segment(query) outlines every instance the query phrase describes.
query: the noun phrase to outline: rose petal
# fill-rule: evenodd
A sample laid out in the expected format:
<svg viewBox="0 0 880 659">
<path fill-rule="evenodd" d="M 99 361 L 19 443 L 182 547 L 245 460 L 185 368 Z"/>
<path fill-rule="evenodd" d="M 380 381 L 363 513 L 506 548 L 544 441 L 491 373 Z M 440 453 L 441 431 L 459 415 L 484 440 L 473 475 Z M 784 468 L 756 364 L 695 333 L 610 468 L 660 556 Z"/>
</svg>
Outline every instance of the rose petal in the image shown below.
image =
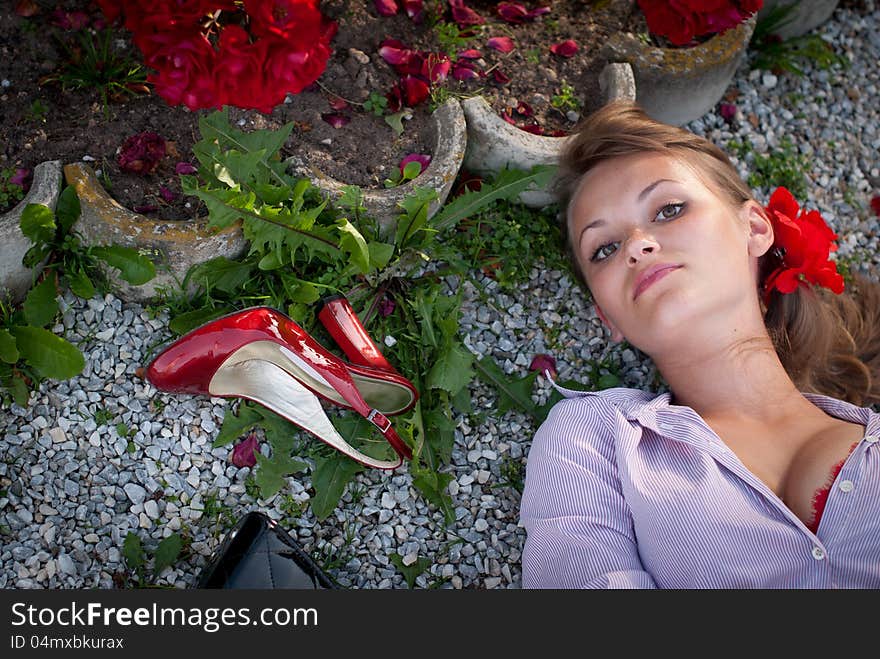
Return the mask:
<svg viewBox="0 0 880 659">
<path fill-rule="evenodd" d="M 426 78 L 433 84 L 440 82 L 445 81 L 450 71 L 452 64 L 447 56 L 434 53 L 429 53 L 425 58 L 419 73 L 422 77 Z"/>
<path fill-rule="evenodd" d="M 349 103 L 344 99 L 338 96 L 334 95 L 330 95 L 328 100 L 330 107 L 334 110 L 341 110 L 349 108 Z"/>
<path fill-rule="evenodd" d="M 398 13 L 399 8 L 395 0 L 374 0 L 374 5 L 379 15 L 385 17 L 392 16 Z"/>
<path fill-rule="evenodd" d="M 176 199 L 179 195 L 164 185 L 159 188 L 160 195 L 166 202 L 170 203 Z"/>
<path fill-rule="evenodd" d="M 24 189 L 26 186 L 26 182 L 29 177 L 31 173 L 29 169 L 22 168 L 18 168 L 12 176 L 10 177 L 8 183 L 16 185 Z"/>
<path fill-rule="evenodd" d="M 466 49 L 457 54 L 459 59 L 478 59 L 483 56 L 480 51 L 475 49 Z"/>
<path fill-rule="evenodd" d="M 569 39 L 557 44 L 550 46 L 550 51 L 555 54 L 566 58 L 571 57 L 580 49 L 574 40 Z"/>
<path fill-rule="evenodd" d="M 500 37 L 493 37 L 488 39 L 487 46 L 496 50 L 502 53 L 508 53 L 515 49 L 514 41 L 510 37 L 502 36 Z"/>
<path fill-rule="evenodd" d="M 255 434 L 251 432 L 245 439 L 240 442 L 233 448 L 232 455 L 232 462 L 235 466 L 240 468 L 247 467 L 253 467 L 256 463 L 256 453 L 259 449 L 259 443 Z"/>
<path fill-rule="evenodd" d="M 340 113 L 325 113 L 321 115 L 322 119 L 336 129 L 340 128 L 348 124 L 351 120 L 351 118 Z"/>
<path fill-rule="evenodd" d="M 528 12 L 523 4 L 502 2 L 497 5 L 496 11 L 501 18 L 507 22 L 514 24 L 520 24 L 527 20 Z"/>
<path fill-rule="evenodd" d="M 871 200 L 870 203 L 872 209 L 877 216 L 880 217 L 880 195 L 874 195 Z"/>
<path fill-rule="evenodd" d="M 479 25 L 485 23 L 485 19 L 471 8 L 465 6 L 463 0 L 449 0 L 452 17 L 459 27 L 464 27 L 474 25 Z"/>
<path fill-rule="evenodd" d="M 505 74 L 499 69 L 495 69 L 493 72 L 493 78 L 495 82 L 501 85 L 508 84 L 511 80 L 511 78 Z"/>
<path fill-rule="evenodd" d="M 549 376 L 551 379 L 555 379 L 557 375 L 556 364 L 554 357 L 545 353 L 541 353 L 535 355 L 531 361 L 529 368 L 530 371 L 536 371 L 547 376 L 547 371 L 549 371 Z"/>
<path fill-rule="evenodd" d="M 537 135 L 544 135 L 545 131 L 540 125 L 532 124 L 524 125 L 518 126 L 521 130 Z"/>
<path fill-rule="evenodd" d="M 723 119 L 728 123 L 732 122 L 736 114 L 737 108 L 736 104 L 728 103 L 721 103 L 719 107 L 719 111 Z"/>
<path fill-rule="evenodd" d="M 508 123 L 513 125 L 516 126 L 516 122 L 512 117 L 506 109 L 502 114 L 502 119 Z"/>
<path fill-rule="evenodd" d="M 531 106 L 527 103 L 523 101 L 519 101 L 516 110 L 517 113 L 526 117 L 530 117 L 534 116 L 534 112 Z"/>
<path fill-rule="evenodd" d="M 419 24 L 424 20 L 424 9 L 423 0 L 402 0 L 403 7 L 407 15 L 414 23 Z"/>
<path fill-rule="evenodd" d="M 430 89 L 427 83 L 423 79 L 407 75 L 400 80 L 402 87 L 403 97 L 408 107 L 414 107 L 427 99 L 430 94 Z"/>
<path fill-rule="evenodd" d="M 144 214 L 154 212 L 159 209 L 157 206 L 150 204 L 145 204 L 143 205 L 135 206 L 133 210 L 137 213 Z"/>
<path fill-rule="evenodd" d="M 402 42 L 394 39 L 387 39 L 380 44 L 378 51 L 381 57 L 389 64 L 394 67 L 405 65 L 411 58 L 413 51 Z"/>
<path fill-rule="evenodd" d="M 406 165 L 411 162 L 418 162 L 421 166 L 421 172 L 425 172 L 431 161 L 431 156 L 426 154 L 409 154 L 403 158 L 399 164 L 399 168 L 402 175 Z"/>
<path fill-rule="evenodd" d="M 479 74 L 468 61 L 464 61 L 455 63 L 452 68 L 452 77 L 457 80 L 462 81 L 475 79 L 479 78 Z"/>
<path fill-rule="evenodd" d="M 548 5 L 543 7 L 539 7 L 532 10 L 527 13 L 527 19 L 532 20 L 539 16 L 550 13 L 551 9 Z"/>
<path fill-rule="evenodd" d="M 178 162 L 175 166 L 175 170 L 176 174 L 181 175 L 193 175 L 197 173 L 197 170 L 192 164 L 184 162 Z"/>
<path fill-rule="evenodd" d="M 396 305 L 394 301 L 388 298 L 384 298 L 380 301 L 378 309 L 379 315 L 383 317 L 387 317 L 391 315 L 395 309 Z"/>
</svg>

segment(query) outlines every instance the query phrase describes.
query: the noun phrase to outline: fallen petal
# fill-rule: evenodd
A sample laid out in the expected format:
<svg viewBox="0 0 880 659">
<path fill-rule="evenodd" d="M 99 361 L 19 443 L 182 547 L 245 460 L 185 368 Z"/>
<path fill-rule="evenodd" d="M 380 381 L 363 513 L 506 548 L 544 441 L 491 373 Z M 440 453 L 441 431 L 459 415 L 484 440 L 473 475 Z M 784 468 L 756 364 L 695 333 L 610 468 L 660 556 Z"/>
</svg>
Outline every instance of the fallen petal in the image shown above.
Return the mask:
<svg viewBox="0 0 880 659">
<path fill-rule="evenodd" d="M 480 51 L 475 49 L 466 49 L 457 54 L 459 59 L 478 59 L 483 56 Z"/>
<path fill-rule="evenodd" d="M 874 195 L 870 203 L 872 209 L 877 216 L 880 217 L 880 195 Z"/>
<path fill-rule="evenodd" d="M 418 162 L 421 166 L 421 172 L 424 172 L 427 168 L 431 161 L 431 156 L 426 154 L 409 154 L 403 158 L 399 164 L 399 168 L 402 175 L 406 165 L 411 162 Z"/>
<path fill-rule="evenodd" d="M 178 162 L 175 166 L 175 170 L 176 174 L 181 175 L 193 175 L 197 173 L 197 170 L 192 164 L 184 162 Z"/>
<path fill-rule="evenodd" d="M 502 53 L 508 53 L 514 50 L 515 46 L 512 38 L 504 36 L 500 37 L 493 37 L 488 40 L 487 46 Z"/>
<path fill-rule="evenodd" d="M 537 135 L 544 135 L 545 133 L 544 129 L 540 125 L 532 124 L 526 125 L 518 126 L 521 130 Z"/>
<path fill-rule="evenodd" d="M 539 16 L 550 13 L 551 8 L 547 6 L 543 7 L 539 7 L 532 10 L 527 13 L 526 18 L 529 20 L 533 20 Z"/>
<path fill-rule="evenodd" d="M 529 368 L 530 371 L 536 371 L 547 376 L 548 370 L 550 379 L 555 379 L 557 375 L 555 359 L 550 355 L 545 353 L 541 353 L 535 355 L 531 361 Z"/>
<path fill-rule="evenodd" d="M 737 108 L 736 104 L 728 103 L 721 103 L 719 107 L 720 114 L 725 121 L 729 123 L 732 122 L 736 114 Z"/>
<path fill-rule="evenodd" d="M 380 55 L 386 62 L 394 67 L 404 65 L 409 62 L 412 55 L 412 50 L 399 40 L 391 39 L 387 39 L 381 43 L 378 51 Z"/>
<path fill-rule="evenodd" d="M 452 77 L 457 80 L 462 81 L 475 79 L 479 78 L 479 74 L 467 60 L 463 62 L 458 62 L 452 66 Z"/>
<path fill-rule="evenodd" d="M 534 112 L 532 108 L 528 103 L 523 101 L 519 101 L 516 108 L 516 112 L 521 115 L 526 117 L 530 117 L 534 116 Z"/>
<path fill-rule="evenodd" d="M 566 58 L 571 57 L 578 52 L 579 48 L 574 40 L 569 39 L 557 44 L 550 46 L 550 51 L 555 54 Z"/>
<path fill-rule="evenodd" d="M 334 110 L 341 110 L 349 108 L 349 103 L 344 99 L 338 96 L 334 95 L 330 95 L 328 100 L 330 107 Z"/>
<path fill-rule="evenodd" d="M 396 307 L 395 303 L 392 299 L 384 298 L 380 301 L 378 309 L 379 315 L 383 317 L 387 317 L 392 314 Z"/>
<path fill-rule="evenodd" d="M 455 4 L 450 0 L 451 14 L 453 19 L 459 27 L 464 27 L 474 25 L 479 25 L 485 23 L 485 19 L 476 12 L 463 4 L 462 0 L 458 0 Z"/>
<path fill-rule="evenodd" d="M 154 212 L 158 210 L 157 206 L 149 204 L 142 205 L 136 206 L 132 209 L 137 213 L 144 214 Z"/>
<path fill-rule="evenodd" d="M 232 461 L 235 466 L 240 468 L 247 467 L 253 467 L 256 463 L 256 453 L 259 449 L 259 443 L 255 434 L 251 432 L 245 439 L 240 442 L 233 448 L 232 457 Z"/>
<path fill-rule="evenodd" d="M 402 0 L 403 7 L 407 15 L 414 23 L 419 24 L 424 20 L 424 7 L 423 0 Z"/>
<path fill-rule="evenodd" d="M 502 114 L 502 117 L 504 121 L 515 126 L 517 125 L 516 122 L 506 109 Z"/>
<path fill-rule="evenodd" d="M 401 81 L 403 96 L 408 107 L 414 107 L 427 99 L 430 94 L 430 89 L 427 83 L 423 79 L 412 76 L 404 76 Z"/>
<path fill-rule="evenodd" d="M 163 185 L 159 189 L 160 196 L 167 202 L 170 203 L 176 199 L 179 195 L 173 191 L 169 188 Z"/>
<path fill-rule="evenodd" d="M 340 128 L 348 124 L 351 120 L 349 117 L 340 113 L 325 113 L 321 115 L 322 119 L 336 129 Z"/>
<path fill-rule="evenodd" d="M 505 74 L 499 69 L 495 69 L 493 72 L 493 78 L 495 82 L 501 85 L 508 84 L 511 80 L 511 78 Z"/>
<path fill-rule="evenodd" d="M 502 2 L 497 5 L 496 11 L 501 18 L 509 23 L 518 24 L 523 23 L 526 19 L 528 12 L 523 4 Z"/>
<path fill-rule="evenodd" d="M 385 17 L 392 16 L 398 13 L 399 8 L 395 0 L 374 0 L 374 5 L 379 15 Z"/>
<path fill-rule="evenodd" d="M 11 184 L 17 185 L 25 189 L 27 180 L 30 176 L 31 172 L 29 169 L 23 168 L 18 168 L 12 176 L 10 177 L 8 182 Z"/>
</svg>

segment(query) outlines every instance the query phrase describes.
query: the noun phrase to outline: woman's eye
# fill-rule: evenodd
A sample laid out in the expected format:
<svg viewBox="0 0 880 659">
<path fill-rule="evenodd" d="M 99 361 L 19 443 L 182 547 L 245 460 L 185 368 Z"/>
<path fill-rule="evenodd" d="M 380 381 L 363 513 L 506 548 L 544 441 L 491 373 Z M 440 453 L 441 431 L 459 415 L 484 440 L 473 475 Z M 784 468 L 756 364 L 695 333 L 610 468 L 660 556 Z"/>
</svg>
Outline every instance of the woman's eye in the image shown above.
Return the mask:
<svg viewBox="0 0 880 659">
<path fill-rule="evenodd" d="M 683 209 L 685 205 L 684 203 L 670 203 L 672 204 L 667 204 L 660 208 L 655 217 L 655 220 L 666 221 L 677 217 Z"/>
<path fill-rule="evenodd" d="M 620 244 L 616 242 L 610 242 L 612 243 L 607 243 L 597 248 L 591 257 L 591 262 L 600 262 L 611 256 L 617 249 Z"/>
</svg>

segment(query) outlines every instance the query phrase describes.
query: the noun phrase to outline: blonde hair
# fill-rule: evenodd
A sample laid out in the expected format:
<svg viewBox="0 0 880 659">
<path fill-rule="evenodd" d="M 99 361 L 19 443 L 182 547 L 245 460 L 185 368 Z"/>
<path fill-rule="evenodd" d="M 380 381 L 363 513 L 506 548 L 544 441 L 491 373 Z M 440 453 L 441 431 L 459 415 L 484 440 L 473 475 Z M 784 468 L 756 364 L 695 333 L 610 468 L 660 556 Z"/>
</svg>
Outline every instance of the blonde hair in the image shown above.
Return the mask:
<svg viewBox="0 0 880 659">
<path fill-rule="evenodd" d="M 800 390 L 838 397 L 859 405 L 880 404 L 880 285 L 863 277 L 855 277 L 844 294 L 838 295 L 801 286 L 793 294 L 772 293 L 765 315 L 765 326 L 786 371 Z M 605 105 L 584 120 L 561 152 L 554 190 L 564 211 L 562 232 L 568 256 L 578 279 L 588 289 L 568 236 L 569 207 L 585 174 L 602 162 L 618 157 L 644 153 L 665 154 L 688 164 L 736 208 L 754 197 L 724 152 L 711 142 L 686 130 L 654 121 L 635 103 L 618 101 Z M 766 271 L 766 264 L 761 262 L 758 270 Z"/>
</svg>

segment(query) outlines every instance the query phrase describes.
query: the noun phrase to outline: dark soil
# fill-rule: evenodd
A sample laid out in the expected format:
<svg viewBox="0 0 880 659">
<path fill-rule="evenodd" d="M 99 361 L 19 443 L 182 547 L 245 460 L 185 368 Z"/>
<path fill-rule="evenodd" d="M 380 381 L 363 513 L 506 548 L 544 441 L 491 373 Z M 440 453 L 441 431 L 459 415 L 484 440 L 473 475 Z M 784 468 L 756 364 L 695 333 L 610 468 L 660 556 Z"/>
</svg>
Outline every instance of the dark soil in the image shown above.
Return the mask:
<svg viewBox="0 0 880 659">
<path fill-rule="evenodd" d="M 437 6 L 445 11 L 441 22 L 452 23 L 446 2 L 425 1 L 429 19 L 417 25 L 403 13 L 390 17 L 379 17 L 371 0 L 325 0 L 321 11 L 338 21 L 339 29 L 331 44 L 334 53 L 318 83 L 275 108 L 270 115 L 232 108 L 229 118 L 245 130 L 294 124 L 283 157 L 294 155 L 339 181 L 378 188 L 407 153 L 430 154 L 433 141 L 428 113 L 446 97 L 482 94 L 499 114 L 509 114 L 520 126 L 533 125 L 551 135 L 570 130 L 579 117 L 600 104 L 598 76 L 603 64 L 597 53 L 609 34 L 636 23 L 640 17 L 631 0 L 600 1 L 565 0 L 549 3 L 552 12 L 519 26 L 502 21 L 494 11 L 497 3 L 475 0 L 465 3 L 486 18 L 486 24 L 461 41 L 461 48 L 477 48 L 483 56 L 474 62 L 478 69 L 490 73 L 476 81 L 460 82 L 451 78 L 426 101 L 415 108 L 399 137 L 384 120 L 360 107 L 373 91 L 384 95 L 399 78 L 377 53 L 382 40 L 393 37 L 418 50 L 440 52 L 443 48 L 431 10 Z M 60 43 L 76 44 L 78 32 L 55 26 L 54 7 L 88 12 L 93 19 L 101 15 L 87 0 L 39 1 L 40 11 L 27 19 L 14 13 L 15 2 L 3 2 L 0 11 L 0 93 L 0 167 L 32 168 L 41 161 L 60 159 L 64 164 L 85 160 L 98 170 L 107 189 L 122 205 L 160 219 L 187 219 L 201 210 L 181 192 L 174 165 L 181 161 L 195 164 L 191 149 L 198 136 L 198 118 L 210 111 L 191 112 L 182 106 L 170 107 L 154 93 L 103 102 L 96 88 L 75 90 L 45 79 L 61 71 L 68 58 Z M 118 150 L 127 137 L 143 131 L 159 132 L 169 144 L 168 154 L 155 172 L 147 175 L 128 174 L 116 162 Z M 349 124 L 335 129 L 321 117 L 333 111 L 329 101 L 334 94 L 350 103 L 340 112 L 350 118 Z M 114 32 L 115 52 L 140 60 L 124 29 Z M 505 55 L 485 46 L 491 36 L 513 37 L 516 49 Z M 580 50 L 568 59 L 550 53 L 550 45 L 574 38 Z M 564 96 L 563 84 L 571 85 L 573 105 L 553 107 L 553 97 Z M 490 72 L 500 70 L 511 80 L 505 84 L 495 82 Z M 523 100 L 533 109 L 533 117 L 515 111 Z M 160 195 L 162 185 L 179 195 L 169 202 Z M 523 3 L 530 9 L 547 3 Z"/>
</svg>

